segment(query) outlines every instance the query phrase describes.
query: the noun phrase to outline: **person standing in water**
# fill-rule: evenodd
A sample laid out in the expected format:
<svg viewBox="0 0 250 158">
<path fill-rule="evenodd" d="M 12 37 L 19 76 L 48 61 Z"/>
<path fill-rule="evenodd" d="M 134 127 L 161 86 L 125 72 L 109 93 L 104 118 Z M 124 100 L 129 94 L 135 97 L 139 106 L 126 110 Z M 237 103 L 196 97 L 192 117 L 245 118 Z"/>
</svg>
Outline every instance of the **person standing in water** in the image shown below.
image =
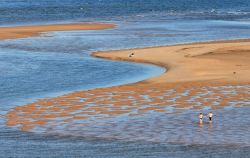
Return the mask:
<svg viewBox="0 0 250 158">
<path fill-rule="evenodd" d="M 208 115 L 209 119 L 209 122 L 212 122 L 213 113 L 211 112 L 210 111 Z"/>
<path fill-rule="evenodd" d="M 203 114 L 201 113 L 199 115 L 199 119 L 201 125 L 203 122 Z"/>
</svg>

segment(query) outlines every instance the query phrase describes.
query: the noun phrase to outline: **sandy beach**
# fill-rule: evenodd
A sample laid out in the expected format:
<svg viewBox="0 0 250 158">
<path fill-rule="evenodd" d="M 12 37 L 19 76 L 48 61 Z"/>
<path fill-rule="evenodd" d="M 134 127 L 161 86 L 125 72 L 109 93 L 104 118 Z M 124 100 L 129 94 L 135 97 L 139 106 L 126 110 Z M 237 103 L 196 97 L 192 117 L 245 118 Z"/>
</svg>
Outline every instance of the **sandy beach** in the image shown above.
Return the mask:
<svg viewBox="0 0 250 158">
<path fill-rule="evenodd" d="M 149 63 L 165 67 L 168 70 L 162 75 L 136 83 L 127 85 L 76 92 L 53 98 L 41 100 L 22 106 L 17 107 L 8 112 L 6 116 L 6 125 L 11 126 L 19 126 L 23 131 L 28 131 L 40 126 L 46 126 L 46 124 L 54 124 L 51 120 L 55 119 L 69 123 L 78 120 L 82 120 L 91 118 L 102 119 L 108 117 L 126 114 L 132 117 L 138 115 L 142 115 L 150 111 L 158 113 L 162 113 L 166 112 L 166 107 L 175 108 L 199 109 L 204 107 L 208 107 L 212 109 L 217 109 L 222 107 L 229 106 L 231 101 L 238 101 L 241 103 L 233 106 L 248 106 L 249 96 L 248 88 L 242 88 L 237 86 L 248 86 L 250 83 L 250 40 L 235 40 L 231 41 L 209 42 L 147 48 L 112 51 L 100 52 L 96 52 L 92 54 L 94 57 L 116 60 L 122 60 L 145 63 Z M 1 28 L 0 31 L 9 30 L 3 38 L 12 38 L 25 37 L 47 31 L 97 29 L 112 28 L 114 25 L 106 24 L 94 25 L 90 24 L 84 25 L 75 24 L 73 25 L 60 25 L 8 28 Z M 12 35 L 15 29 L 19 30 L 16 36 Z M 19 33 L 28 28 L 30 31 L 24 33 L 26 34 Z"/>
<path fill-rule="evenodd" d="M 115 51 L 103 52 L 97 52 L 92 55 L 96 57 L 111 59 L 114 60 L 124 60 L 138 62 L 142 62 L 154 64 L 165 67 L 167 70 L 167 72 L 157 77 L 146 80 L 145 82 L 150 83 L 162 83 L 167 84 L 191 82 L 196 82 L 205 81 L 219 83 L 250 83 L 250 78 L 249 74 L 250 70 L 250 66 L 249 62 L 250 56 L 250 41 L 246 40 L 235 40 L 233 41 L 223 41 L 213 42 L 199 43 L 187 44 L 172 46 L 150 48 L 136 49 Z M 131 52 L 135 54 L 130 57 Z"/>
<path fill-rule="evenodd" d="M 25 26 L 7 27 L 0 27 L 0 40 L 9 39 L 25 38 L 28 37 L 33 36 L 37 36 L 43 32 L 56 31 L 64 31 L 83 30 L 99 30 L 112 28 L 115 26 L 111 24 L 97 23 L 70 23 L 68 24 L 60 24 L 40 25 Z"/>
</svg>

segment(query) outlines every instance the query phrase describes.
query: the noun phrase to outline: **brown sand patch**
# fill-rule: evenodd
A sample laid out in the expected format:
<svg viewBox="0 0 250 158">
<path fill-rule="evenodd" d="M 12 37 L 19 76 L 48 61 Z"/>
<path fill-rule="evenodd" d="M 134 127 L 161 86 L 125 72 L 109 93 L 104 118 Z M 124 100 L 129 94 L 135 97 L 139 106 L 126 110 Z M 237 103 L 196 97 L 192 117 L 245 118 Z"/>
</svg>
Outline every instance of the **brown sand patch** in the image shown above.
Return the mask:
<svg viewBox="0 0 250 158">
<path fill-rule="evenodd" d="M 36 36 L 43 32 L 56 31 L 63 31 L 82 30 L 99 30 L 112 28 L 115 26 L 111 24 L 95 23 L 73 23 L 71 24 L 59 24 L 43 25 L 25 26 L 7 27 L 0 27 L 0 40 L 7 39 L 26 38 L 24 37 Z"/>
<path fill-rule="evenodd" d="M 117 115 L 129 113 L 131 111 L 129 110 L 117 110 L 115 111 L 102 111 L 101 115 L 102 114 L 113 115 Z"/>
<path fill-rule="evenodd" d="M 75 116 L 71 119 L 74 120 L 84 120 L 90 118 L 87 116 Z"/>
<path fill-rule="evenodd" d="M 137 110 L 140 112 L 154 111 L 156 108 L 152 106 L 144 108 Z"/>
<path fill-rule="evenodd" d="M 179 98 L 177 98 L 175 102 L 180 103 L 186 103 L 190 98 L 190 96 L 182 96 Z"/>
<path fill-rule="evenodd" d="M 22 131 L 29 131 L 34 128 L 36 127 L 33 125 L 31 125 L 23 124 L 21 128 Z"/>
<path fill-rule="evenodd" d="M 162 109 L 155 109 L 154 112 L 161 113 L 166 112 L 166 110 Z"/>
</svg>

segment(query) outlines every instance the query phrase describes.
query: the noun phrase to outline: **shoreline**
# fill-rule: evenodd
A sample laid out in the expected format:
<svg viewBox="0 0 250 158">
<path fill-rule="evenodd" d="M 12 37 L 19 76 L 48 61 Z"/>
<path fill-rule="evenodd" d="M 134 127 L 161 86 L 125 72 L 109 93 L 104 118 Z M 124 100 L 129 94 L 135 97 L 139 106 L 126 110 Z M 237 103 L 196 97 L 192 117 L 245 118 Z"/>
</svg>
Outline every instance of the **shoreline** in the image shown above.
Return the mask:
<svg viewBox="0 0 250 158">
<path fill-rule="evenodd" d="M 154 59 L 152 60 L 147 58 L 145 54 L 149 54 L 149 51 L 157 51 L 160 49 L 168 49 L 165 51 L 169 51 L 173 54 L 172 59 L 174 55 L 174 49 L 183 49 L 181 53 L 186 53 L 188 49 L 195 49 L 197 48 L 192 48 L 193 46 L 198 48 L 210 45 L 222 45 L 217 48 L 211 50 L 216 52 L 216 49 L 220 49 L 224 47 L 229 47 L 224 45 L 230 45 L 232 44 L 239 47 L 241 43 L 248 44 L 250 44 L 250 39 L 238 39 L 234 40 L 223 40 L 203 42 L 196 42 L 185 44 L 179 44 L 166 46 L 162 46 L 139 48 L 119 50 L 103 51 L 95 52 L 91 53 L 91 56 L 98 58 L 108 59 L 112 60 L 116 60 L 132 62 L 141 63 L 151 64 L 163 67 L 168 71 L 159 76 L 147 79 L 138 83 L 151 82 L 156 82 L 157 78 L 162 78 L 161 77 L 166 75 L 170 71 L 172 72 L 173 65 L 167 62 L 163 61 L 158 61 L 158 59 Z M 35 36 L 39 36 L 41 33 L 53 31 L 63 31 L 86 30 L 95 30 L 110 29 L 115 27 L 116 25 L 112 24 L 98 23 L 68 23 L 66 24 L 59 24 L 37 25 L 22 26 L 8 27 L 0 27 L 0 34 L 4 34 L 0 38 L 0 40 L 24 38 Z M 207 49 L 199 54 L 193 55 L 188 53 L 191 57 L 207 55 Z M 168 79 L 165 83 L 177 83 L 181 81 L 177 80 L 173 81 L 173 78 L 170 82 Z M 136 52 L 136 55 L 131 58 L 128 57 L 130 52 Z M 195 79 L 191 79 L 186 81 L 188 82 L 196 81 Z M 165 58 L 164 55 L 157 53 L 155 56 L 159 55 Z M 143 55 L 145 57 L 138 56 L 138 53 Z M 167 53 L 165 56 L 169 57 L 170 53 Z M 208 79 L 201 79 L 200 81 L 205 81 Z M 250 79 L 248 79 L 246 83 L 250 83 Z M 212 78 L 217 81 L 218 81 L 218 78 Z M 210 53 L 213 53 L 210 49 Z M 212 80 L 209 77 L 208 80 Z M 247 49 L 243 51 L 248 51 Z M 249 50 L 250 52 L 250 47 Z M 223 50 L 226 51 L 228 50 Z"/>
<path fill-rule="evenodd" d="M 227 106 L 231 106 L 232 101 L 236 102 L 235 107 L 249 106 L 250 70 L 250 40 L 238 40 L 205 42 L 167 46 L 131 49 L 124 50 L 95 52 L 91 54 L 93 57 L 115 60 L 123 60 L 131 62 L 147 63 L 165 67 L 167 71 L 161 75 L 135 83 L 118 86 L 104 88 L 100 88 L 84 91 L 78 91 L 53 98 L 49 98 L 41 100 L 21 106 L 16 107 L 9 111 L 6 116 L 6 126 L 17 127 L 24 131 L 30 131 L 37 127 L 46 127 L 47 123 L 56 126 L 60 123 L 65 123 L 70 124 L 76 121 L 90 119 L 94 118 L 99 119 L 114 117 L 125 114 L 131 117 L 147 114 L 149 112 L 163 113 L 170 109 L 192 109 L 197 110 L 206 107 L 213 110 Z M 143 96 L 147 96 L 151 99 L 149 100 Z M 129 57 L 131 53 L 135 54 L 131 57 Z M 229 91 L 225 95 L 224 91 Z M 52 120 L 61 120 L 54 122 Z"/>
<path fill-rule="evenodd" d="M 168 84 L 181 83 L 185 84 L 186 83 L 201 82 L 214 81 L 218 83 L 215 85 L 224 84 L 237 84 L 241 83 L 248 84 L 250 83 L 250 77 L 246 74 L 250 73 L 250 64 L 248 64 L 246 60 L 241 62 L 240 59 L 243 54 L 245 58 L 250 59 L 250 39 L 240 39 L 238 40 L 226 40 L 206 42 L 197 42 L 186 44 L 181 44 L 166 46 L 149 47 L 119 50 L 103 51 L 93 52 L 91 55 L 94 57 L 112 60 L 116 60 L 133 62 L 153 64 L 159 66 L 164 67 L 167 71 L 161 75 L 141 81 L 140 83 L 163 83 Z M 192 70 L 196 66 L 203 66 L 203 70 L 196 70 L 196 73 L 202 73 L 205 75 L 198 75 L 193 73 L 190 78 L 185 78 L 189 76 L 180 75 L 176 77 L 167 75 L 168 73 L 174 71 L 179 66 L 178 61 L 181 63 L 185 62 L 185 60 L 191 60 L 187 63 L 183 64 L 181 68 L 187 68 L 192 62 L 196 62 L 199 60 L 207 61 L 207 66 L 214 63 L 218 64 L 211 67 L 220 66 L 221 70 L 217 73 L 211 75 L 212 71 L 216 72 L 218 69 L 209 70 L 211 66 L 207 70 L 205 63 L 195 63 L 199 65 L 193 65 Z M 129 57 L 130 53 L 136 54 L 132 57 Z M 230 63 L 232 70 L 228 70 Z M 227 74 L 223 74 L 222 71 L 227 71 Z M 224 62 L 225 58 L 227 58 L 228 62 Z M 240 78 L 233 78 L 236 76 L 240 76 Z M 236 73 L 243 71 L 245 73 Z M 209 74 L 206 77 L 206 73 L 211 73 Z M 244 67 L 243 69 L 239 67 Z"/>
<path fill-rule="evenodd" d="M 34 36 L 38 36 L 45 32 L 56 31 L 67 31 L 86 30 L 97 30 L 110 29 L 115 27 L 115 25 L 114 24 L 98 23 L 70 23 L 66 24 L 58 24 L 38 25 L 23 26 L 5 27 L 0 27 L 0 40 L 14 39 L 23 38 L 33 37 Z"/>
</svg>

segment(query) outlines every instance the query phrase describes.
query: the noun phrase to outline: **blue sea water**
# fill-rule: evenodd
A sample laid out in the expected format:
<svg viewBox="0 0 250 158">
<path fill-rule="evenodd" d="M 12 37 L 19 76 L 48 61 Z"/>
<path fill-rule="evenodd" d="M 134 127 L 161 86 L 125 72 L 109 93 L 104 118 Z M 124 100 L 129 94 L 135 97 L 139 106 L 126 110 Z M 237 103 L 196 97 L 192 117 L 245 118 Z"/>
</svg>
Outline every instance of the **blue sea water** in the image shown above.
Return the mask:
<svg viewBox="0 0 250 158">
<path fill-rule="evenodd" d="M 93 0 L 42 0 L 37 1 L 35 0 L 1 0 L 0 5 L 0 11 L 1 15 L 0 20 L 0 25 L 23 23 L 46 22 L 50 22 L 66 20 L 72 21 L 76 20 L 85 21 L 91 19 L 102 19 L 106 20 L 119 17 L 123 18 L 127 16 L 145 15 L 143 14 L 157 15 L 161 14 L 164 16 L 177 16 L 193 18 L 198 18 L 200 17 L 212 19 L 224 19 L 249 18 L 249 10 L 250 2 L 246 0 L 214 0 L 210 1 L 204 0 L 150 0 Z"/>
<path fill-rule="evenodd" d="M 99 21 L 118 24 L 115 29 L 91 31 L 50 32 L 42 34 L 42 36 L 23 39 L 0 41 L 0 114 L 3 115 L 12 108 L 35 100 L 62 94 L 76 90 L 87 89 L 136 82 L 152 76 L 158 75 L 166 70 L 159 67 L 148 65 L 97 59 L 90 56 L 93 51 L 153 46 L 226 39 L 250 38 L 250 1 L 242 0 L 215 0 L 211 1 L 203 0 L 137 0 L 56 0 L 0 0 L 0 26 L 57 23 L 88 21 Z M 185 144 L 179 144 L 173 141 L 173 144 L 155 143 L 146 141 L 138 142 L 128 142 L 124 140 L 110 140 L 83 138 L 68 136 L 63 137 L 21 132 L 15 129 L 9 128 L 4 125 L 5 119 L 1 117 L 0 122 L 0 157 L 49 157 L 167 157 L 249 157 L 249 144 L 232 146 L 228 145 L 219 146 L 214 142 L 198 144 L 191 141 Z M 232 113 L 240 118 L 240 114 L 247 117 L 248 108 L 243 110 L 237 109 L 232 112 L 229 108 L 227 112 Z M 230 140 L 236 142 L 245 137 L 250 137 L 249 132 L 245 132 L 241 135 L 232 135 Z M 244 130 L 248 131 L 250 127 L 243 124 Z M 241 120 L 237 119 L 230 122 L 236 124 Z M 176 121 L 178 122 L 183 116 L 179 115 Z M 234 129 L 228 128 L 228 134 Z M 229 123 L 224 123 L 227 128 Z M 194 114 L 188 111 L 188 115 Z"/>
</svg>

